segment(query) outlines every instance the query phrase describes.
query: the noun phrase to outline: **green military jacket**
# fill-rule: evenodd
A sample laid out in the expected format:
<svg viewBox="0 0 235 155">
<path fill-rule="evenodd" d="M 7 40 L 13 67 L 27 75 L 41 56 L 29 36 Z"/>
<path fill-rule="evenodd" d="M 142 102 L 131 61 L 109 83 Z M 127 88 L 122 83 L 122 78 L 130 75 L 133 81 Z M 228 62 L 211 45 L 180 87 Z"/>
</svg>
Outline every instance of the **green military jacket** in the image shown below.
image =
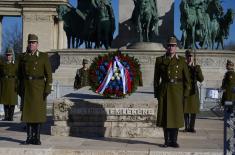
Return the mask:
<svg viewBox="0 0 235 155">
<path fill-rule="evenodd" d="M 48 54 L 46 53 L 41 52 L 37 51 L 33 56 L 29 53 L 23 53 L 20 58 L 20 66 L 21 92 L 21 97 L 23 101 L 22 121 L 24 122 L 31 123 L 41 123 L 46 121 L 46 107 L 45 94 L 49 94 L 51 92 L 52 76 L 51 65 L 49 61 Z"/>
<path fill-rule="evenodd" d="M 187 65 L 185 61 L 185 58 L 177 55 L 170 59 L 170 58 L 165 55 L 164 56 L 158 57 L 157 56 L 155 64 L 154 81 L 154 94 L 158 101 L 157 125 L 158 126 L 166 128 L 179 128 L 184 126 L 183 113 L 183 98 L 189 95 L 190 85 L 190 77 Z"/>
<path fill-rule="evenodd" d="M 221 87 L 224 91 L 222 97 L 221 104 L 224 105 L 224 102 L 227 101 L 235 101 L 235 93 L 233 92 L 235 88 L 235 74 L 234 70 L 229 70 L 231 71 L 227 71 L 224 76 L 224 78 L 222 82 L 222 87 Z"/>
<path fill-rule="evenodd" d="M 9 63 L 10 62 L 5 61 L 1 61 L 0 66 L 0 104 L 9 105 L 16 105 L 18 100 L 17 96 L 18 84 L 18 61 L 13 61 Z"/>
<path fill-rule="evenodd" d="M 199 93 L 197 83 L 197 81 L 202 82 L 204 79 L 200 65 L 195 65 L 197 66 L 188 66 L 190 74 L 191 82 L 191 87 L 189 96 L 184 100 L 184 113 L 199 113 L 200 105 L 199 97 Z"/>
<path fill-rule="evenodd" d="M 80 68 L 79 70 L 78 68 L 75 78 L 74 85 L 74 89 L 78 89 L 83 87 L 91 85 L 89 83 L 89 69 L 84 70 L 84 68 Z"/>
</svg>

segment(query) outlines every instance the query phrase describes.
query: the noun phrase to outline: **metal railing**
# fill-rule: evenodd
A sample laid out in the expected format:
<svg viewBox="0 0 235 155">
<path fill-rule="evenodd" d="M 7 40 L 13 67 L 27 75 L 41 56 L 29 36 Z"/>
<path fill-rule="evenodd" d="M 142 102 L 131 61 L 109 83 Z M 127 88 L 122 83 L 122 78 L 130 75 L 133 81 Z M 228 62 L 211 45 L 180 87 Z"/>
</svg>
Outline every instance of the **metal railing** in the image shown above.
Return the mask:
<svg viewBox="0 0 235 155">
<path fill-rule="evenodd" d="M 228 155 L 227 154 L 231 155 L 235 155 L 235 126 L 234 107 L 234 103 L 231 101 L 226 101 L 224 107 L 224 155 Z"/>
</svg>

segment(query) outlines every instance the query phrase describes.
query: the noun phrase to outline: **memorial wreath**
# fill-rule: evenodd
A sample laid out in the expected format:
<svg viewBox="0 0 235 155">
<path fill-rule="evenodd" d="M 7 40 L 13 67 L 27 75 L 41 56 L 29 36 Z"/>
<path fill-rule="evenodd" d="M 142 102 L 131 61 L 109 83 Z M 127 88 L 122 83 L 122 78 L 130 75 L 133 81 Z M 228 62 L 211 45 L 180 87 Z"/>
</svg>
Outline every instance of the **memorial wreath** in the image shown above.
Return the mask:
<svg viewBox="0 0 235 155">
<path fill-rule="evenodd" d="M 128 94 L 129 95 L 136 91 L 137 87 L 137 86 L 142 85 L 142 75 L 140 69 L 140 65 L 138 59 L 137 59 L 126 54 L 122 54 L 120 51 L 116 51 L 108 54 L 102 55 L 100 55 L 93 60 L 90 67 L 90 74 L 89 78 L 90 78 L 91 89 L 95 92 L 100 94 L 108 98 L 120 98 L 124 97 Z"/>
</svg>

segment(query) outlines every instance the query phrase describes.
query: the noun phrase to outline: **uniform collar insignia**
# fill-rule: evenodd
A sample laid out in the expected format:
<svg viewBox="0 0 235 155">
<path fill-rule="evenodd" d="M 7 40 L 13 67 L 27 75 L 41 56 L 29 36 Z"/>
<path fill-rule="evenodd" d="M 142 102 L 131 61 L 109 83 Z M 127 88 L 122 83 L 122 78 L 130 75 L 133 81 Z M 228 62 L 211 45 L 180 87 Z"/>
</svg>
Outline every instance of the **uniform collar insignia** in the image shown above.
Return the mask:
<svg viewBox="0 0 235 155">
<path fill-rule="evenodd" d="M 39 57 L 39 51 L 36 51 L 36 56 Z"/>
<path fill-rule="evenodd" d="M 179 58 L 178 54 L 175 55 L 176 59 L 180 59 Z"/>
<path fill-rule="evenodd" d="M 37 55 L 35 56 L 39 57 L 39 51 L 38 50 L 33 54 L 29 53 L 31 52 L 26 52 L 26 55 L 28 53 L 30 55 Z"/>
<path fill-rule="evenodd" d="M 14 64 L 16 62 L 13 60 L 11 61 L 6 61 L 7 64 L 12 64 L 10 63 Z"/>
<path fill-rule="evenodd" d="M 174 57 L 176 57 L 176 59 L 179 59 L 179 57 L 176 53 Z M 164 56 L 166 59 L 168 57 L 166 53 Z"/>
</svg>

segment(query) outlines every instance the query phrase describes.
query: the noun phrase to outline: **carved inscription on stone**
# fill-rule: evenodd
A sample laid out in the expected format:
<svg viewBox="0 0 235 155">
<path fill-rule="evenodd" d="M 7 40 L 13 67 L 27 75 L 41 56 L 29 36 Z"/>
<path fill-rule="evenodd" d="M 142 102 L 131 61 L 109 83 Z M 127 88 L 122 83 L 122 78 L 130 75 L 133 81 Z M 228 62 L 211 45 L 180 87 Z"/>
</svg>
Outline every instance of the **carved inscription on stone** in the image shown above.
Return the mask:
<svg viewBox="0 0 235 155">
<path fill-rule="evenodd" d="M 77 109 L 72 109 L 71 113 L 81 115 L 122 115 L 120 116 L 127 115 L 135 115 L 133 116 L 140 115 L 144 116 L 149 115 L 154 115 L 154 109 L 152 108 L 79 108 Z"/>
<path fill-rule="evenodd" d="M 52 16 L 48 15 L 24 15 L 23 17 L 26 22 L 48 22 L 53 21 L 52 18 Z"/>
</svg>

